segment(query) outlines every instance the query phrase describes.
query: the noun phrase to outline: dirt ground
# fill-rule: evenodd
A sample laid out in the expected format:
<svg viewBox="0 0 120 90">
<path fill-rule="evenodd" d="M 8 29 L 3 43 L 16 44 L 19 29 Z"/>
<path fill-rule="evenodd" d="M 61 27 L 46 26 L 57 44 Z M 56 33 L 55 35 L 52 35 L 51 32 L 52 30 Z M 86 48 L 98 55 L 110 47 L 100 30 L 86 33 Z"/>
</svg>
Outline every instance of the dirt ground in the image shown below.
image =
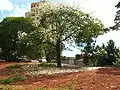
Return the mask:
<svg viewBox="0 0 120 90">
<path fill-rule="evenodd" d="M 74 72 L 68 73 L 64 73 L 49 75 L 42 75 L 31 77 L 29 76 L 27 80 L 24 81 L 20 81 L 14 82 L 14 86 L 16 86 L 22 89 L 22 88 L 27 87 L 28 89 L 29 90 L 38 90 L 34 88 L 48 88 L 48 90 L 51 89 L 49 90 L 54 90 L 54 89 L 59 87 L 64 88 L 69 87 L 65 90 L 73 89 L 71 90 L 120 90 L 120 68 L 98 68 L 100 69 L 89 71 Z M 5 72 L 9 72 L 11 71 L 6 71 L 5 67 L 9 65 L 16 64 L 14 63 L 0 63 L 0 78 L 6 78 L 10 75 L 8 74 L 7 76 Z"/>
</svg>

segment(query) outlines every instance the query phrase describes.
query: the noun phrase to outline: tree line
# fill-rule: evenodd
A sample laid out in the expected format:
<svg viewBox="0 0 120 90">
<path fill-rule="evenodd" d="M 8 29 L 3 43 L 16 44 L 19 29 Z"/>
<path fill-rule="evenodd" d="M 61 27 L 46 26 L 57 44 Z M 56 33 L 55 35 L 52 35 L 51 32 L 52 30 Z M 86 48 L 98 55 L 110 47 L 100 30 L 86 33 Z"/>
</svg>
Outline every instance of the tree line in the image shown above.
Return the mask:
<svg viewBox="0 0 120 90">
<path fill-rule="evenodd" d="M 113 40 L 109 40 L 107 43 L 107 45 L 103 44 L 102 46 L 95 45 L 95 41 L 94 41 L 91 43 L 88 42 L 84 48 L 83 52 L 85 52 L 84 63 L 89 66 L 102 66 L 111 65 L 109 66 L 113 65 L 117 65 L 117 67 L 120 63 L 120 51 L 119 47 L 117 47 L 115 46 L 115 42 Z M 116 30 L 120 30 L 120 12 L 119 7 L 120 9 L 120 2 L 118 2 L 118 4 L 114 7 L 117 7 L 118 11 L 116 13 L 114 21 L 115 25 L 104 29 L 105 34 L 106 33 L 110 31 Z"/>
<path fill-rule="evenodd" d="M 74 43 L 79 47 L 84 47 L 84 52 L 86 53 L 86 57 L 84 61 L 87 65 L 91 60 L 95 66 L 98 61 L 97 65 L 101 65 L 103 63 L 102 60 L 105 61 L 103 65 L 107 62 L 108 63 L 114 59 L 113 57 L 117 57 L 118 49 L 114 46 L 114 42 L 110 41 L 107 46 L 98 47 L 98 46 L 93 48 L 92 45 L 94 46 L 95 40 L 98 36 L 99 35 L 103 34 L 107 31 L 108 31 L 112 28 L 112 30 L 116 30 L 116 29 L 118 25 L 107 29 L 104 29 L 104 25 L 101 22 L 101 21 L 89 14 L 82 11 L 81 10 L 71 6 L 65 5 L 58 5 L 56 6 L 48 3 L 48 7 L 44 6 L 44 5 L 39 9 L 39 13 L 38 22 L 34 22 L 34 20 L 30 17 L 31 18 L 19 17 L 10 17 L 4 18 L 4 19 L 0 24 L 0 57 L 1 59 L 5 59 L 8 61 L 19 61 L 22 57 L 26 56 L 33 59 L 38 59 L 44 57 L 46 57 L 46 59 L 49 63 L 51 60 L 56 60 L 58 68 L 59 67 L 61 67 L 61 54 L 64 49 L 65 44 L 63 43 L 67 43 L 71 44 Z M 107 52 L 107 56 L 106 53 L 101 56 L 100 55 L 105 52 Z M 112 50 L 115 49 L 115 51 L 108 51 L 112 49 Z M 108 52 L 113 52 L 112 54 Z M 111 46 L 108 45 L 110 44 Z M 99 56 L 98 54 L 99 51 Z M 100 58 L 105 58 L 103 59 Z"/>
</svg>

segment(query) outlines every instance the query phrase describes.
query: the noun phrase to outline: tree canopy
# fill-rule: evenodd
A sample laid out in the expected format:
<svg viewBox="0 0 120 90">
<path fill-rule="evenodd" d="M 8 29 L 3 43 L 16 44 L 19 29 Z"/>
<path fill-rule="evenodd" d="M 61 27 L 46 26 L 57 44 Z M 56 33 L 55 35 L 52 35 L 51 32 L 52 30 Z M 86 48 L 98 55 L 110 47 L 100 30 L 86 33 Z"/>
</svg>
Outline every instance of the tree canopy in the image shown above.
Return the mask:
<svg viewBox="0 0 120 90">
<path fill-rule="evenodd" d="M 103 44 L 100 48 L 100 46 L 96 46 L 94 47 L 91 45 L 90 44 L 88 45 L 87 46 L 84 50 L 84 52 L 85 52 L 89 53 L 85 55 L 87 56 L 84 57 L 84 63 L 89 66 L 89 65 L 92 66 L 99 66 L 114 65 L 116 62 L 117 64 L 120 57 L 120 52 L 119 47 L 118 49 L 115 45 L 115 42 L 113 40 L 109 40 L 107 43 L 107 45 Z"/>
<path fill-rule="evenodd" d="M 66 42 L 72 43 L 75 42 L 78 44 L 83 43 L 85 43 L 96 37 L 104 32 L 103 25 L 98 19 L 94 18 L 88 14 L 83 12 L 78 9 L 69 6 L 64 5 L 60 5 L 56 6 L 50 6 L 53 7 L 48 9 L 43 12 L 42 11 L 39 18 L 39 22 L 40 24 L 38 25 L 39 29 L 45 37 L 44 39 L 46 39 L 50 43 L 56 48 L 56 52 L 57 62 L 58 67 L 61 67 L 61 58 L 60 60 L 61 52 L 60 54 L 61 47 L 61 43 Z"/>
<path fill-rule="evenodd" d="M 118 2 L 118 4 L 114 7 L 117 7 L 118 11 L 116 12 L 115 19 L 114 18 L 115 25 L 111 28 L 114 30 L 119 30 L 120 28 L 120 9 L 119 11 L 120 6 L 120 2 Z"/>
<path fill-rule="evenodd" d="M 1 50 L 0 54 L 0 58 L 7 59 L 5 60 L 11 61 L 15 60 L 19 58 L 25 54 L 25 49 L 26 51 L 27 46 L 22 40 L 26 34 L 29 34 L 33 29 L 34 31 L 34 28 L 32 24 L 32 20 L 28 18 L 20 17 L 7 17 L 9 18 L 5 18 L 0 24 L 0 46 Z"/>
<path fill-rule="evenodd" d="M 26 56 L 28 56 L 32 58 L 41 58 L 45 55 L 48 62 L 51 59 L 56 59 L 57 65 L 59 67 L 61 67 L 61 53 L 64 47 L 64 43 L 75 43 L 79 46 L 84 44 L 85 45 L 89 45 L 87 44 L 92 43 L 97 36 L 104 33 L 104 27 L 102 23 L 96 18 L 87 13 L 83 12 L 79 9 L 66 5 L 56 5 L 56 6 L 49 3 L 44 3 L 46 4 L 40 7 L 43 7 L 38 9 L 38 14 L 37 21 L 34 21 L 35 19 L 33 21 L 29 18 L 19 17 L 13 17 L 5 18 L 0 24 L 0 43 L 1 53 L 0 51 L 1 58 L 3 58 L 9 60 L 17 59 L 25 55 Z"/>
</svg>

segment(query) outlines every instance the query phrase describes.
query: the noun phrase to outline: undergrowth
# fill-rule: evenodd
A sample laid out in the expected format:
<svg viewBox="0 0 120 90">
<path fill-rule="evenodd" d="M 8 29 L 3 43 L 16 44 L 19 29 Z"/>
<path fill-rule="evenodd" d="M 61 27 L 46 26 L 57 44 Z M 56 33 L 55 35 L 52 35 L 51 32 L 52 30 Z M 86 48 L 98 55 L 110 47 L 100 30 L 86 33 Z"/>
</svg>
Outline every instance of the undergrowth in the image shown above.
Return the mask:
<svg viewBox="0 0 120 90">
<path fill-rule="evenodd" d="M 22 81 L 27 79 L 27 77 L 19 75 L 15 76 L 9 77 L 5 79 L 0 79 L 0 84 L 11 84 L 15 81 Z"/>
<path fill-rule="evenodd" d="M 17 69 L 22 67 L 22 65 L 16 64 L 14 65 L 10 66 L 6 66 L 8 67 L 6 68 Z"/>
</svg>

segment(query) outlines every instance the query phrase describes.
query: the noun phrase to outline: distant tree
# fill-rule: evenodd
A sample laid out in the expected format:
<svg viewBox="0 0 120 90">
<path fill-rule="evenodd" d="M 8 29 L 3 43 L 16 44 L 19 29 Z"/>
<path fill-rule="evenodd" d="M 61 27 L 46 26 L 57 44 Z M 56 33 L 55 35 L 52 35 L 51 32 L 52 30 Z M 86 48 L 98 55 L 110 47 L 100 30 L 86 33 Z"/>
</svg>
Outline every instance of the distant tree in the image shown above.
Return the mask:
<svg viewBox="0 0 120 90">
<path fill-rule="evenodd" d="M 0 24 L 0 49 L 1 47 L 0 58 L 1 58 L 5 59 L 9 61 L 14 61 L 21 57 L 21 56 L 25 55 L 25 52 L 27 48 L 27 45 L 21 40 L 23 39 L 25 35 L 29 34 L 33 29 L 34 31 L 34 28 L 32 24 L 32 20 L 28 18 L 20 17 L 7 17 L 9 18 L 5 18 Z"/>
<path fill-rule="evenodd" d="M 113 65 L 115 62 L 116 64 L 117 59 L 118 60 L 120 53 L 119 49 L 115 46 L 115 44 L 113 40 L 109 40 L 109 43 L 108 41 L 106 46 L 103 44 L 101 47 L 97 46 L 93 48 L 93 47 L 90 48 L 90 52 L 86 55 L 84 59 L 84 63 L 87 65 L 94 66 L 98 66 Z M 86 52 L 86 49 L 85 50 Z"/>
<path fill-rule="evenodd" d="M 85 53 L 84 57 L 84 61 L 83 62 L 87 65 L 88 65 L 91 57 L 91 55 L 95 54 L 94 53 L 94 49 L 95 51 L 94 46 L 92 43 L 93 42 L 88 42 L 85 46 L 83 50 L 81 51 Z"/>
<path fill-rule="evenodd" d="M 115 64 L 116 58 L 120 58 L 119 57 L 119 50 L 115 45 L 114 41 L 112 40 L 108 40 L 110 41 L 106 44 L 109 44 L 105 47 L 104 48 L 107 53 L 107 57 L 109 57 L 105 60 L 107 60 L 107 64 L 109 65 L 113 65 L 114 62 Z M 116 57 L 116 56 L 117 56 L 118 57 Z"/>
<path fill-rule="evenodd" d="M 87 64 L 90 62 L 88 61 L 94 61 L 92 60 L 98 61 L 97 64 L 99 66 L 109 65 L 113 65 L 113 62 L 114 64 L 119 57 L 119 49 L 117 48 L 116 47 L 113 40 L 110 40 L 107 44 L 109 45 L 105 46 L 104 43 L 102 47 L 100 47 L 98 46 L 94 48 L 91 47 L 92 43 L 93 42 L 86 44 L 86 45 L 84 49 L 85 51 L 86 52 L 91 54 L 91 56 L 87 55 L 86 56 L 85 60 L 83 61 Z M 105 34 L 106 33 L 112 30 L 120 30 L 120 9 L 119 11 L 120 7 L 120 0 L 117 5 L 114 7 L 117 7 L 118 11 L 116 13 L 115 20 L 114 18 L 115 25 L 104 29 Z M 92 51 L 92 53 L 89 52 Z M 93 63 L 95 62 L 91 62 Z M 91 58 L 93 59 L 90 59 Z"/>
<path fill-rule="evenodd" d="M 118 11 L 116 13 L 115 20 L 114 18 L 115 25 L 111 28 L 114 30 L 120 30 L 120 9 L 119 11 L 120 6 L 120 2 L 118 2 L 118 4 L 114 7 L 117 7 Z"/>
</svg>

